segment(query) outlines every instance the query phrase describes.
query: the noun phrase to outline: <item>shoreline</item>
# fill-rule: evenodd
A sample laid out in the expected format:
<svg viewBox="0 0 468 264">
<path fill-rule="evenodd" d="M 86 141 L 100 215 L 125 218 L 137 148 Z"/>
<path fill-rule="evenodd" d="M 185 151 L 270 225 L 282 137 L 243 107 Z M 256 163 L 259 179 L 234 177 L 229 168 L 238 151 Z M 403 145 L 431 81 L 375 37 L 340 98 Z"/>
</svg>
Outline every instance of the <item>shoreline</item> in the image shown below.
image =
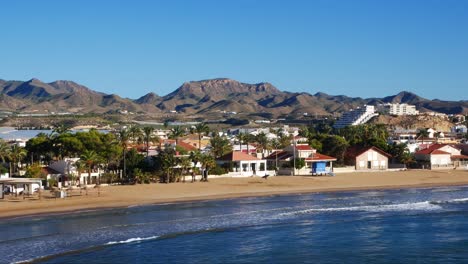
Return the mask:
<svg viewBox="0 0 468 264">
<path fill-rule="evenodd" d="M 398 172 L 352 173 L 331 177 L 291 176 L 277 176 L 264 180 L 257 178 L 212 178 L 209 182 L 158 184 L 130 185 L 121 185 L 102 187 L 100 198 L 95 190 L 88 191 L 90 195 L 72 196 L 64 199 L 44 198 L 40 200 L 20 200 L 0 201 L 0 221 L 5 220 L 44 216 L 68 214 L 81 212 L 166 204 L 171 203 L 184 203 L 202 201 L 209 201 L 282 195 L 297 195 L 314 193 L 398 189 L 464 186 L 468 184 L 468 171 L 404 171 Z"/>
</svg>

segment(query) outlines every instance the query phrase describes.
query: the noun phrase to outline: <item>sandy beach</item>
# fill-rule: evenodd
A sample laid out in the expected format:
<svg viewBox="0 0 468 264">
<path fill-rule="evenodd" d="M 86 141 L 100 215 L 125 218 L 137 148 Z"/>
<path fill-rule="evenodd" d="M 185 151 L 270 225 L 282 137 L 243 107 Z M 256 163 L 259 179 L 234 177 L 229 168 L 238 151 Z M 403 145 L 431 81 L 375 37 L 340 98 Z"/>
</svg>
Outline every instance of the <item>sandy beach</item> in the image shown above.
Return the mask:
<svg viewBox="0 0 468 264">
<path fill-rule="evenodd" d="M 13 217 L 40 214 L 55 213 L 102 208 L 120 207 L 160 203 L 217 199 L 271 195 L 348 190 L 398 188 L 440 186 L 463 185 L 468 185 L 468 171 L 456 170 L 433 171 L 423 170 L 413 170 L 409 171 L 387 172 L 372 172 L 339 174 L 333 177 L 289 176 L 270 177 L 266 179 L 256 178 L 220 178 L 210 177 L 209 182 L 158 184 L 144 184 L 128 186 L 111 186 L 101 187 L 99 196 L 96 188 L 88 190 L 88 196 L 84 191 L 80 194 L 79 190 L 72 191 L 69 197 L 62 199 L 54 199 L 48 191 L 43 192 L 41 199 L 37 196 L 25 199 L 21 196 L 15 197 L 6 196 L 5 200 L 0 200 L 0 218 Z"/>
</svg>

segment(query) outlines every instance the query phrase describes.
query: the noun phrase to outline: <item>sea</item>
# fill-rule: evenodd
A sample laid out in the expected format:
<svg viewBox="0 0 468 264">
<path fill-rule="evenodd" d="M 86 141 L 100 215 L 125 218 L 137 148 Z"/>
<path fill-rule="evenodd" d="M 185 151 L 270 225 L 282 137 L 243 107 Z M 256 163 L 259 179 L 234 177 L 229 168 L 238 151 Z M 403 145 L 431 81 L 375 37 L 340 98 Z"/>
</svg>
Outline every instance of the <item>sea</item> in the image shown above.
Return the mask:
<svg viewBox="0 0 468 264">
<path fill-rule="evenodd" d="M 7 140 L 5 141 L 18 140 L 24 140 L 26 141 L 37 136 L 38 134 L 43 133 L 48 135 L 54 132 L 52 131 L 54 130 L 35 129 L 31 129 L 17 130 L 16 128 L 12 127 L 0 127 L 0 139 Z M 74 129 L 76 130 L 71 130 L 72 133 L 79 132 L 85 132 L 90 130 L 88 129 Z M 98 130 L 99 132 L 103 133 L 107 133 L 110 131 L 108 130 Z"/>
<path fill-rule="evenodd" d="M 0 219 L 0 263 L 30 262 L 35 263 L 287 263 L 468 263 L 468 186 L 450 187 L 330 192 L 189 202 L 82 211 L 62 214 Z"/>
</svg>

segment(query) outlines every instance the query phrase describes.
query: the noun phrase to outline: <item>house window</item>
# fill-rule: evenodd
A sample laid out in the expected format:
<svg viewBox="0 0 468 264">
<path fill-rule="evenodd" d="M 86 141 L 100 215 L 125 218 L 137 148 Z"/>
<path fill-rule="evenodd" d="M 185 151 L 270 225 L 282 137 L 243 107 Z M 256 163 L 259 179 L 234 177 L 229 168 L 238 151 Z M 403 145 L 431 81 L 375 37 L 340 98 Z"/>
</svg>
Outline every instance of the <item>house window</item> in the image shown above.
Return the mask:
<svg viewBox="0 0 468 264">
<path fill-rule="evenodd" d="M 363 161 L 359 161 L 359 166 L 360 168 L 364 168 L 365 166 L 365 162 Z"/>
<path fill-rule="evenodd" d="M 265 171 L 265 164 L 264 163 L 260 163 L 260 171 Z"/>
</svg>

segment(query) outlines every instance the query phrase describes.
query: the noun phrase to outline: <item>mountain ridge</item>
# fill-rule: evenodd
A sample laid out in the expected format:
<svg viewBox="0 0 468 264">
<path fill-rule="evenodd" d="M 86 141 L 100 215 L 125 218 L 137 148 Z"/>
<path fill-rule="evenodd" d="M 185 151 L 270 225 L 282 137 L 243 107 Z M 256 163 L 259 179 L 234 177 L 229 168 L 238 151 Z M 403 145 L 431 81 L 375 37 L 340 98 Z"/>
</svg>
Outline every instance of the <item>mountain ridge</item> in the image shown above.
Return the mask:
<svg viewBox="0 0 468 264">
<path fill-rule="evenodd" d="M 47 83 L 34 78 L 27 81 L 8 81 L 0 79 L 0 108 L 21 112 L 61 112 L 103 113 L 124 110 L 144 114 L 161 114 L 165 112 L 176 111 L 189 115 L 228 112 L 234 112 L 248 114 L 268 113 L 269 116 L 276 117 L 308 113 L 318 115 L 334 115 L 365 104 L 398 103 L 415 104 L 420 111 L 435 111 L 450 114 L 468 114 L 468 100 L 457 101 L 433 100 L 426 99 L 408 91 L 403 91 L 397 94 L 380 98 L 369 98 L 351 97 L 344 95 L 332 95 L 322 92 L 318 92 L 313 95 L 307 92 L 294 92 L 282 91 L 269 82 L 262 82 L 254 84 L 245 83 L 227 78 L 222 78 L 185 82 L 174 91 L 164 96 L 151 92 L 136 99 L 123 98 L 118 95 L 98 92 L 72 81 L 60 80 Z"/>
</svg>

